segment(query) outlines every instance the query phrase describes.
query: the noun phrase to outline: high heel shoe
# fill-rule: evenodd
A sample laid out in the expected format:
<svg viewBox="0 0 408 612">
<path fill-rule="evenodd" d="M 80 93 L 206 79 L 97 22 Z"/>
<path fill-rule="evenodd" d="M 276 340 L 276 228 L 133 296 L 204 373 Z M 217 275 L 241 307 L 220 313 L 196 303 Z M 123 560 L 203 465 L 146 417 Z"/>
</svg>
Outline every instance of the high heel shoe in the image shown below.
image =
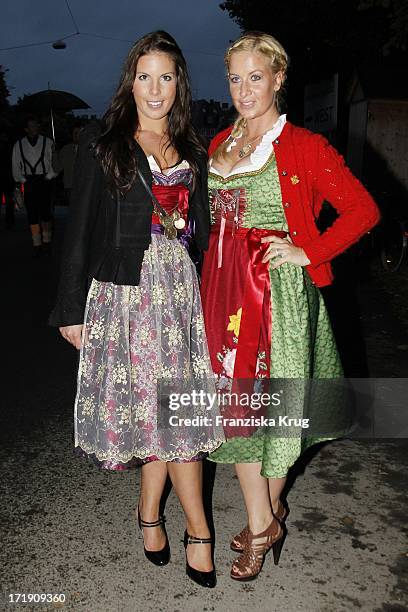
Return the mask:
<svg viewBox="0 0 408 612">
<path fill-rule="evenodd" d="M 233 537 L 230 544 L 230 548 L 235 552 L 243 552 L 247 538 L 249 530 L 248 524 L 241 531 L 240 533 Z M 278 507 L 277 512 L 273 513 L 276 519 L 281 523 L 285 521 L 288 514 L 288 510 L 282 503 L 280 499 L 278 502 Z"/>
<path fill-rule="evenodd" d="M 210 588 L 214 588 L 216 585 L 216 573 L 215 568 L 207 572 L 201 571 L 194 568 L 189 565 L 187 558 L 187 552 L 186 555 L 186 573 L 189 577 L 191 579 L 199 585 L 205 587 Z M 197 544 L 201 543 L 203 544 L 212 543 L 212 538 L 197 538 L 188 534 L 187 529 L 184 534 L 184 547 L 186 551 L 188 544 Z"/>
<path fill-rule="evenodd" d="M 241 554 L 233 563 L 231 574 L 231 578 L 240 581 L 249 581 L 255 579 L 259 574 L 262 568 L 267 552 L 272 548 L 275 566 L 278 564 L 283 543 L 286 533 L 286 529 L 285 525 L 280 523 L 274 516 L 270 526 L 262 532 L 255 535 L 248 529 L 248 533 L 245 547 Z"/>
<path fill-rule="evenodd" d="M 141 531 L 145 528 L 154 527 L 161 527 L 164 532 L 166 537 L 166 541 L 165 545 L 161 550 L 157 551 L 149 551 L 144 546 L 144 553 L 146 557 L 149 561 L 157 566 L 163 566 L 169 563 L 170 557 L 170 548 L 168 539 L 165 527 L 165 522 L 166 520 L 164 515 L 160 515 L 158 521 L 148 522 L 141 519 L 139 507 L 137 509 L 137 518 L 139 527 Z"/>
</svg>

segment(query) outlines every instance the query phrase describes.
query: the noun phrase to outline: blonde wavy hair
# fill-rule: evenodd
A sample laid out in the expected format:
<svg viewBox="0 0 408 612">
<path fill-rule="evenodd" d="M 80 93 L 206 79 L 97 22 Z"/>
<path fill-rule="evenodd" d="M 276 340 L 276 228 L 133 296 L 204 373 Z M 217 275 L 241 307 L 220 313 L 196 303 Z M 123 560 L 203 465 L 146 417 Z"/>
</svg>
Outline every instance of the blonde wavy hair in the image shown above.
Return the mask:
<svg viewBox="0 0 408 612">
<path fill-rule="evenodd" d="M 245 33 L 230 45 L 226 52 L 224 59 L 228 74 L 231 56 L 235 53 L 241 51 L 256 52 L 265 56 L 270 62 L 271 71 L 275 74 L 282 72 L 282 84 L 276 95 L 276 103 L 278 111 L 280 112 L 284 98 L 284 85 L 289 64 L 289 57 L 283 46 L 271 35 L 257 31 L 251 31 Z M 220 146 L 215 153 L 213 157 L 223 157 L 228 141 L 241 136 L 246 126 L 246 120 L 242 117 L 238 117 L 233 126 L 231 134 L 227 141 Z"/>
</svg>

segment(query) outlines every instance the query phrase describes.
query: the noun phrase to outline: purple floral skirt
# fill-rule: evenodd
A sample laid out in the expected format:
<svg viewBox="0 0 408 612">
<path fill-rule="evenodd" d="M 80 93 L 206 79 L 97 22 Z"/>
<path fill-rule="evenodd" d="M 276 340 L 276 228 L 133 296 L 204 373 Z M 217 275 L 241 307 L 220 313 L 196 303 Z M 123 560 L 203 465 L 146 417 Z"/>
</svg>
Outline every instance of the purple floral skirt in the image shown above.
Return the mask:
<svg viewBox="0 0 408 612">
<path fill-rule="evenodd" d="M 93 280 L 88 295 L 84 324 L 83 344 L 81 349 L 74 423 L 76 453 L 90 457 L 100 468 L 121 470 L 154 460 L 186 462 L 200 460 L 224 441 L 222 426 L 190 427 L 158 427 L 158 380 L 212 379 L 212 371 L 205 331 L 196 269 L 185 248 L 176 240 L 168 240 L 164 235 L 152 235 L 152 242 L 143 259 L 140 284 L 136 286 L 125 286 Z M 190 406 L 188 416 L 194 418 L 202 413 L 202 407 Z"/>
</svg>

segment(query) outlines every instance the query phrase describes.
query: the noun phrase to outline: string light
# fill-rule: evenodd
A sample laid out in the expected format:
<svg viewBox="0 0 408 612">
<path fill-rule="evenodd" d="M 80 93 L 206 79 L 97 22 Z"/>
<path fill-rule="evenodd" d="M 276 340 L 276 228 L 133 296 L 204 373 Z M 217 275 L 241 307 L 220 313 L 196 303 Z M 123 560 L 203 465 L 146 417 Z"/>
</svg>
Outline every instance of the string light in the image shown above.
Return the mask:
<svg viewBox="0 0 408 612">
<path fill-rule="evenodd" d="M 8 47 L 0 48 L 0 51 L 5 51 L 23 48 L 33 47 L 37 46 L 50 45 L 54 43 L 55 39 L 51 40 L 37 42 L 19 45 Z M 58 40 L 63 41 L 69 38 L 76 36 L 80 34 L 75 32 L 68 35 L 64 37 L 59 38 Z"/>
</svg>

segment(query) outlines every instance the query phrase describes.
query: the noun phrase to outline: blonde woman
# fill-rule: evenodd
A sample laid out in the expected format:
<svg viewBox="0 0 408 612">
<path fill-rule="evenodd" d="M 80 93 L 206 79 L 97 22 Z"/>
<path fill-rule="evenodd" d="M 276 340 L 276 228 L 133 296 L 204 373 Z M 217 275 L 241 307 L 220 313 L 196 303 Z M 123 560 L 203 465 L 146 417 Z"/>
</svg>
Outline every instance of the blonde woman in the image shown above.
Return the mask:
<svg viewBox="0 0 408 612">
<path fill-rule="evenodd" d="M 345 165 L 342 158 L 323 137 L 292 125 L 280 111 L 282 93 L 288 66 L 288 56 L 281 44 L 271 36 L 260 32 L 245 33 L 229 47 L 226 57 L 230 94 L 239 117 L 234 125 L 216 136 L 210 146 L 209 189 L 212 221 L 209 248 L 205 256 L 202 277 L 202 295 L 205 321 L 213 369 L 222 385 L 233 379 L 276 378 L 287 379 L 328 379 L 342 376 L 342 369 L 325 306 L 319 288 L 332 283 L 330 260 L 345 250 L 378 222 L 379 214 L 374 201 Z M 255 435 L 233 427 L 226 431 L 227 442 L 209 456 L 212 461 L 235 464 L 248 515 L 248 525 L 231 541 L 231 549 L 241 553 L 233 563 L 231 577 L 237 580 L 251 580 L 259 574 L 266 554 L 272 547 L 277 564 L 285 532 L 286 509 L 280 500 L 288 471 L 305 448 L 315 440 L 296 437 L 275 437 L 257 430 Z M 325 198 L 337 209 L 338 217 L 331 227 L 321 235 L 316 225 L 316 219 Z"/>
</svg>

